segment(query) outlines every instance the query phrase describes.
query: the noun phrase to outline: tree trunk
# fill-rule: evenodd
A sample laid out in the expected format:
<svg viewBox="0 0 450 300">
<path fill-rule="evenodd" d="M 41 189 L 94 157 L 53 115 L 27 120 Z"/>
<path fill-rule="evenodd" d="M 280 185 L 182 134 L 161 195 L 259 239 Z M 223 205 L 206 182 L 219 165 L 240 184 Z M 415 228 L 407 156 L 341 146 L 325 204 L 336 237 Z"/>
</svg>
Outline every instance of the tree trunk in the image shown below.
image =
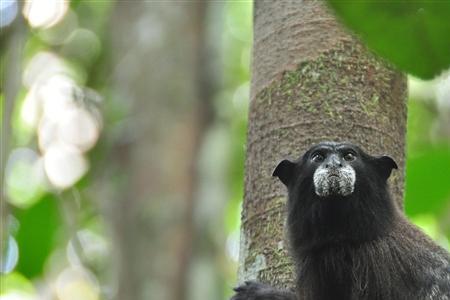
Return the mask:
<svg viewBox="0 0 450 300">
<path fill-rule="evenodd" d="M 162 1 L 139 1 L 133 4 L 118 1 L 112 19 L 112 42 L 111 59 L 115 69 L 112 75 L 112 84 L 115 88 L 111 106 L 129 107 L 130 115 L 113 126 L 118 130 L 109 137 L 113 139 L 113 156 L 107 161 L 117 163 L 115 177 L 105 173 L 103 183 L 116 179 L 109 187 L 116 192 L 105 202 L 104 208 L 114 236 L 116 275 L 113 285 L 118 287 L 115 299 L 133 300 L 154 299 L 182 300 L 187 298 L 187 278 L 190 264 L 192 244 L 194 234 L 193 213 L 197 188 L 197 160 L 202 141 L 211 119 L 211 99 L 214 92 L 214 74 L 209 74 L 211 57 L 206 42 L 206 18 L 208 1 L 197 1 L 186 3 L 169 3 Z"/>
<path fill-rule="evenodd" d="M 391 183 L 393 196 L 402 206 L 406 117 L 406 77 L 371 53 L 356 39 L 344 30 L 321 1 L 254 1 L 254 44 L 253 51 L 251 97 L 247 143 L 244 202 L 243 207 L 239 280 L 256 279 L 276 285 L 292 287 L 293 281 L 292 267 L 287 251 L 283 228 L 286 188 L 270 175 L 279 160 L 285 158 L 297 158 L 312 145 L 323 140 L 347 141 L 358 144 L 370 154 L 390 154 L 398 163 L 400 171 L 394 173 Z"/>
</svg>

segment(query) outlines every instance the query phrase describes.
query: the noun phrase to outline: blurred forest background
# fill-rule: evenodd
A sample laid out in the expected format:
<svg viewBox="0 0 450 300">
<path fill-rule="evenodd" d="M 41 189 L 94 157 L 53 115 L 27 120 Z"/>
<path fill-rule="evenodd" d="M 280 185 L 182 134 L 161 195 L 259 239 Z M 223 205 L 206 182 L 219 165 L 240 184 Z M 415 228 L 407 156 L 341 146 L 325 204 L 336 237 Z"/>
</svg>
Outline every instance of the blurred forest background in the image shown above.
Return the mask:
<svg viewBox="0 0 450 300">
<path fill-rule="evenodd" d="M 0 0 L 1 109 L 1 207 L 0 300 L 57 299 L 61 300 L 134 299 L 228 299 L 236 282 L 248 103 L 250 54 L 252 38 L 252 1 L 200 1 L 196 2 L 168 1 L 86 1 L 36 0 L 32 1 Z M 450 227 L 450 75 L 445 74 L 433 80 L 425 81 L 409 77 L 406 195 L 405 206 L 408 216 L 440 244 L 449 249 Z"/>
</svg>

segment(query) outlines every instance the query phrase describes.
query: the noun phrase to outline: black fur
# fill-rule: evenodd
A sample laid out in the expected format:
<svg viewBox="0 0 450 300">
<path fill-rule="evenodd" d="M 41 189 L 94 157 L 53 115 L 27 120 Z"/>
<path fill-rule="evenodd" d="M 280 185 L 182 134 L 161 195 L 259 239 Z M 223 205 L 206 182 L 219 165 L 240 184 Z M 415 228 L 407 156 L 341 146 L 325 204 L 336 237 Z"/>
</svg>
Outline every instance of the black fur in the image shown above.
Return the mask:
<svg viewBox="0 0 450 300">
<path fill-rule="evenodd" d="M 287 226 L 291 251 L 297 270 L 297 293 L 279 290 L 254 282 L 249 282 L 237 288 L 233 300 L 330 300 L 335 299 L 376 300 L 450 300 L 450 259 L 448 253 L 437 245 L 407 220 L 390 196 L 386 182 L 396 164 L 392 158 L 386 156 L 376 157 L 370 156 L 354 145 L 346 143 L 325 142 L 314 146 L 295 162 L 285 160 L 280 163 L 273 173 L 287 186 L 289 198 L 287 207 L 288 217 Z M 350 164 L 356 174 L 356 179 L 353 193 L 347 196 L 334 195 L 323 197 L 316 195 L 312 175 L 322 162 L 315 162 L 311 156 L 320 151 L 325 157 L 334 154 L 342 158 L 347 151 L 355 153 L 355 159 L 347 162 L 342 159 L 343 164 Z"/>
</svg>

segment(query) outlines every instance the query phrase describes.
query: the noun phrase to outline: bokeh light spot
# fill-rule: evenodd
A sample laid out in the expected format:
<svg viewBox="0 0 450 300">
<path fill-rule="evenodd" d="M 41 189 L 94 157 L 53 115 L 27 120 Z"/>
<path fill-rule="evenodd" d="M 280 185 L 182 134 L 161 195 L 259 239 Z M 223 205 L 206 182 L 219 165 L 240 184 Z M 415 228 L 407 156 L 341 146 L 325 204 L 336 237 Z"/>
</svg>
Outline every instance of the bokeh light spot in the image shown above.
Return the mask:
<svg viewBox="0 0 450 300">
<path fill-rule="evenodd" d="M 52 75 L 69 73 L 69 69 L 61 58 L 55 54 L 50 52 L 42 51 L 35 54 L 27 64 L 25 69 L 23 73 L 23 82 L 26 87 L 31 88 L 34 84 L 40 82 L 38 81 L 46 80 L 52 76 Z"/>
<path fill-rule="evenodd" d="M 104 267 L 108 260 L 109 254 L 109 244 L 105 237 L 87 229 L 84 229 L 77 232 L 77 237 L 82 249 L 84 257 L 84 262 L 86 262 L 91 266 Z M 68 243 L 67 250 L 67 258 L 72 266 L 82 266 L 83 263 L 75 250 L 74 241 L 73 239 Z"/>
<path fill-rule="evenodd" d="M 41 99 L 43 107 L 43 112 L 46 118 L 51 119 L 49 120 L 57 121 L 65 117 L 64 113 L 66 113 L 71 109 L 75 107 L 74 98 L 74 92 L 77 87 L 75 82 L 70 78 L 62 74 L 58 74 L 60 75 L 55 75 L 46 80 L 39 89 L 39 95 Z"/>
<path fill-rule="evenodd" d="M 18 5 L 16 0 L 1 0 L 0 3 L 0 28 L 5 27 L 9 25 L 13 22 L 17 15 L 18 9 Z"/>
<path fill-rule="evenodd" d="M 23 208 L 29 207 L 39 200 L 45 192 L 45 179 L 42 162 L 37 153 L 28 148 L 17 148 L 11 152 L 6 165 L 6 190 L 9 202 L 15 206 Z"/>
<path fill-rule="evenodd" d="M 75 58 L 86 65 L 89 65 L 93 60 L 97 58 L 100 52 L 101 48 L 101 44 L 100 40 L 96 34 L 92 31 L 83 28 L 79 28 L 72 32 L 72 33 L 67 39 L 62 49 L 62 53 L 67 56 Z"/>
<path fill-rule="evenodd" d="M 95 277 L 86 270 L 77 266 L 76 268 L 69 268 L 63 271 L 58 277 L 56 285 L 56 293 L 59 300 L 99 300 L 99 287 Z"/>
<path fill-rule="evenodd" d="M 0 300 L 31 300 L 31 299 L 35 300 L 35 289 L 32 283 L 26 277 L 21 274 L 17 272 L 13 272 L 8 274 L 2 275 L 1 280 Z"/>
<path fill-rule="evenodd" d="M 444 109 L 450 109 L 450 74 L 445 75 L 447 76 L 442 76 L 438 82 L 437 84 L 436 91 L 436 99 L 439 106 Z"/>
<path fill-rule="evenodd" d="M 31 27 L 40 28 L 48 28 L 56 24 L 61 21 L 67 12 L 69 5 L 69 0 L 47 0 L 43 1 L 39 0 L 27 0 L 24 5 L 23 12 L 24 17 L 27 19 Z"/>
<path fill-rule="evenodd" d="M 72 109 L 65 114 L 65 118 L 61 120 L 60 124 L 58 127 L 58 133 L 59 139 L 68 144 L 75 145 L 79 149 L 84 152 L 90 149 L 96 144 L 99 134 L 99 130 L 97 122 L 94 118 L 87 110 L 78 107 L 73 109 Z"/>
<path fill-rule="evenodd" d="M 6 245 L 2 245 L 2 250 L 0 264 L 0 271 L 2 274 L 6 274 L 12 272 L 17 264 L 19 256 L 19 251 L 17 243 L 13 237 L 12 236 L 8 236 L 6 240 Z"/>
<path fill-rule="evenodd" d="M 36 128 L 38 124 L 41 114 L 41 103 L 40 103 L 36 87 L 32 87 L 28 92 L 22 104 L 21 111 L 20 110 L 21 118 L 25 124 L 31 128 Z"/>
<path fill-rule="evenodd" d="M 49 180 L 55 187 L 62 189 L 68 188 L 77 182 L 88 170 L 88 162 L 79 150 L 75 147 L 58 142 L 50 145 L 44 155 L 44 167 Z"/>
<path fill-rule="evenodd" d="M 69 10 L 61 22 L 50 28 L 45 29 L 38 32 L 39 37 L 43 40 L 49 45 L 56 46 L 64 44 L 78 26 L 78 17 L 76 13 L 70 10 Z"/>
</svg>

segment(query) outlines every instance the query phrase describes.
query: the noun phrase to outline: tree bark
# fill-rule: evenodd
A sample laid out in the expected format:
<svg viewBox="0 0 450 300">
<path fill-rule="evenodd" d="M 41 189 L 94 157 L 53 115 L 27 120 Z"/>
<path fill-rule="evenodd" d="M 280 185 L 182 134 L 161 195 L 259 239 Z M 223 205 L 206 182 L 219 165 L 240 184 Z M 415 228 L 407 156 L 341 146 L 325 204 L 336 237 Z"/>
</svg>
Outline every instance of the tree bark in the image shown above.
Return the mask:
<svg viewBox="0 0 450 300">
<path fill-rule="evenodd" d="M 293 287 L 292 266 L 288 255 L 283 226 L 285 218 L 284 209 L 286 192 L 284 186 L 270 175 L 279 160 L 285 158 L 295 159 L 313 144 L 326 140 L 347 141 L 357 144 L 371 154 L 389 154 L 398 162 L 399 170 L 392 175 L 391 190 L 396 200 L 402 206 L 406 120 L 406 77 L 371 53 L 354 37 L 343 29 L 322 1 L 254 1 L 254 37 L 251 94 L 247 143 L 244 201 L 243 207 L 239 280 L 256 279 L 279 286 Z"/>
</svg>

